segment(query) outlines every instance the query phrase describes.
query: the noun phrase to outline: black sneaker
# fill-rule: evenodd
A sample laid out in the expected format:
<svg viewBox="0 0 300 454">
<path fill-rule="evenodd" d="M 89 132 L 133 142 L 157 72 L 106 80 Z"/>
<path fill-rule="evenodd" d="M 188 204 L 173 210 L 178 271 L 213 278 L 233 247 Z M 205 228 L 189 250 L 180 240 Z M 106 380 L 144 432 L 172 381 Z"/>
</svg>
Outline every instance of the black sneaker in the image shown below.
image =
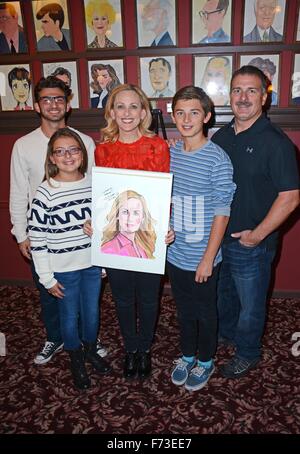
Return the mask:
<svg viewBox="0 0 300 454">
<path fill-rule="evenodd" d="M 220 372 L 223 378 L 239 378 L 245 375 L 249 372 L 249 370 L 253 368 L 257 365 L 260 360 L 260 358 L 256 358 L 251 360 L 246 359 L 235 356 L 228 362 L 220 368 Z"/>
<path fill-rule="evenodd" d="M 43 348 L 37 355 L 34 359 L 34 363 L 40 365 L 40 364 L 44 364 L 51 360 L 52 356 L 63 349 L 63 343 L 59 342 L 52 342 L 46 341 L 44 346 Z"/>
<path fill-rule="evenodd" d="M 100 338 L 98 338 L 97 340 L 96 351 L 97 349 L 97 354 L 102 358 L 106 357 L 108 353 L 108 352 L 105 346 L 101 343 Z"/>
</svg>

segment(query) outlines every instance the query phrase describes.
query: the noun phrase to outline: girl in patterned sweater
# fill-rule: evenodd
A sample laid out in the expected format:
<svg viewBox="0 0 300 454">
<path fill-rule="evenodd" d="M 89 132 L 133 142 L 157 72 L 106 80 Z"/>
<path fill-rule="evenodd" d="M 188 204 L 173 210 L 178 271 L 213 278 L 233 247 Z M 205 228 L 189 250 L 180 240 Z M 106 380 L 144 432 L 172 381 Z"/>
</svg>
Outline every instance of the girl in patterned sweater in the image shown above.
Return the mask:
<svg viewBox="0 0 300 454">
<path fill-rule="evenodd" d="M 91 178 L 85 174 L 87 167 L 87 151 L 79 135 L 69 128 L 61 128 L 51 138 L 49 142 L 45 164 L 45 180 L 38 188 L 32 206 L 29 227 L 32 257 L 41 283 L 52 295 L 60 299 L 59 310 L 62 335 L 65 348 L 69 353 L 71 361 L 71 370 L 75 386 L 80 389 L 86 389 L 90 387 L 90 380 L 86 371 L 84 358 L 100 373 L 105 373 L 109 371 L 109 365 L 96 353 L 96 343 L 99 320 L 99 299 L 101 284 L 101 269 L 91 265 L 90 238 L 84 234 L 82 228 L 85 221 L 90 218 L 91 210 Z M 81 325 L 79 331 L 79 320 Z"/>
</svg>

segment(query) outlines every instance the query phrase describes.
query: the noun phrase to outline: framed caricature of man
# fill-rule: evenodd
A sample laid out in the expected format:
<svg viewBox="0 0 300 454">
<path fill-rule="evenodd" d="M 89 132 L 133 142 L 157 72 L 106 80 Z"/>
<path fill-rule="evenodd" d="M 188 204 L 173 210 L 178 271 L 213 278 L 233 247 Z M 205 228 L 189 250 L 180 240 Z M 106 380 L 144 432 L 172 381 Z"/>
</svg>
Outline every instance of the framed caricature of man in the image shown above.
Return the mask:
<svg viewBox="0 0 300 454">
<path fill-rule="evenodd" d="M 192 5 L 192 44 L 200 44 L 204 45 L 206 44 L 231 43 L 231 22 L 232 0 L 193 0 Z"/>
<path fill-rule="evenodd" d="M 57 62 L 43 63 L 43 73 L 44 77 L 50 76 L 54 76 L 66 83 L 71 89 L 72 93 L 70 102 L 72 109 L 79 108 L 79 102 L 78 81 L 76 61 L 65 61 L 61 62 Z"/>
<path fill-rule="evenodd" d="M 284 23 L 286 3 L 286 0 L 245 0 L 244 19 L 243 43 L 265 43 L 279 42 L 283 41 Z"/>
<path fill-rule="evenodd" d="M 37 51 L 66 51 L 71 50 L 72 43 L 71 42 L 71 36 L 68 11 L 67 0 L 32 0 L 32 7 L 36 33 L 37 47 Z"/>
<path fill-rule="evenodd" d="M 151 47 L 172 46 L 176 45 L 176 0 L 136 0 L 136 11 L 138 35 L 138 47 Z"/>
<path fill-rule="evenodd" d="M 0 54 L 13 54 L 24 53 L 28 52 L 28 47 L 26 38 L 25 33 L 23 27 L 23 23 L 20 5 L 20 2 L 16 2 L 0 2 Z"/>
<path fill-rule="evenodd" d="M 140 59 L 140 67 L 141 87 L 149 98 L 168 98 L 173 97 L 176 91 L 176 73 L 175 56 L 156 56 L 154 57 L 146 57 Z"/>
</svg>

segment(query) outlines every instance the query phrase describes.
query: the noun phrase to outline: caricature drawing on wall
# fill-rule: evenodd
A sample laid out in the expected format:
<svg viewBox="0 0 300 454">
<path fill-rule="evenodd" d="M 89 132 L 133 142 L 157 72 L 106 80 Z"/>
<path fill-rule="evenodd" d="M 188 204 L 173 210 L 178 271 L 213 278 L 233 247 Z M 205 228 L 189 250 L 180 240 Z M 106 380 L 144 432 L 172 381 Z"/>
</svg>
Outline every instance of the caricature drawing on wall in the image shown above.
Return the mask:
<svg viewBox="0 0 300 454">
<path fill-rule="evenodd" d="M 62 80 L 65 84 L 71 88 L 72 92 L 70 102 L 72 108 L 79 108 L 79 102 L 78 83 L 76 63 L 75 61 L 62 61 L 64 62 L 59 62 L 43 63 L 43 71 L 44 77 L 50 76 L 54 76 Z"/>
<path fill-rule="evenodd" d="M 106 217 L 108 222 L 103 231 L 101 248 L 101 252 L 108 254 L 114 254 L 133 257 L 154 259 L 153 253 L 155 249 L 156 235 L 153 225 L 155 221 L 148 210 L 145 198 L 140 194 L 132 190 L 127 190 L 118 195 L 113 203 L 110 211 Z"/>
<path fill-rule="evenodd" d="M 1 103 L 2 111 L 28 111 L 33 109 L 32 104 L 31 76 L 29 66 L 28 64 L 22 64 L 17 66 L 13 65 L 6 65 L 0 66 L 0 72 L 5 75 L 4 79 L 5 85 L 4 95 L 1 96 Z"/>
</svg>

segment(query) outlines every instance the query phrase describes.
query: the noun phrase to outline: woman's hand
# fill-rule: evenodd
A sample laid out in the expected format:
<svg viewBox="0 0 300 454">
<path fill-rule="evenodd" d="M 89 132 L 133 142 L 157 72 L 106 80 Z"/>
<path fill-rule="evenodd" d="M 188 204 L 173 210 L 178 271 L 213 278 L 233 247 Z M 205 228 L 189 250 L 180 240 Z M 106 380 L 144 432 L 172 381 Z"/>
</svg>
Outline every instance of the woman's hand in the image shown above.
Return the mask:
<svg viewBox="0 0 300 454">
<path fill-rule="evenodd" d="M 165 243 L 168 245 L 172 243 L 173 241 L 174 243 L 175 237 L 175 233 L 173 229 L 170 229 L 165 237 Z"/>
<path fill-rule="evenodd" d="M 87 222 L 86 220 L 83 226 L 83 232 L 90 237 L 92 236 L 93 232 L 93 228 L 91 226 L 91 220 L 87 220 Z"/>
<path fill-rule="evenodd" d="M 53 296 L 57 298 L 58 298 L 62 299 L 64 296 L 64 294 L 62 290 L 64 290 L 64 287 L 58 281 L 54 286 L 48 289 L 48 292 Z"/>
<path fill-rule="evenodd" d="M 203 283 L 207 282 L 213 271 L 213 261 L 209 260 L 205 260 L 205 258 L 203 258 L 199 264 L 196 270 L 195 277 L 195 281 L 198 283 Z"/>
</svg>

